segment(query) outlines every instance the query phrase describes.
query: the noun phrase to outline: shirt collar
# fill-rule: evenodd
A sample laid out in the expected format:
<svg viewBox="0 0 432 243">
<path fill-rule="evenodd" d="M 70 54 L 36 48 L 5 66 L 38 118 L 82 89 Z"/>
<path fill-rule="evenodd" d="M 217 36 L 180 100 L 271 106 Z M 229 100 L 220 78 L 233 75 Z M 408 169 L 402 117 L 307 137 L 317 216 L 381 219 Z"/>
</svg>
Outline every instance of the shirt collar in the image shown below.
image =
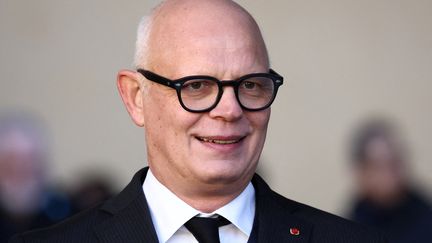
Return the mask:
<svg viewBox="0 0 432 243">
<path fill-rule="evenodd" d="M 218 209 L 213 213 L 218 214 L 226 218 L 246 235 L 249 237 L 252 230 L 255 212 L 255 191 L 250 181 L 249 183 L 242 193 L 229 203 Z"/>
<path fill-rule="evenodd" d="M 150 211 L 152 219 L 158 238 L 160 242 L 165 242 L 180 228 L 191 218 L 197 215 L 204 216 L 211 216 L 215 214 L 219 214 L 227 219 L 245 234 L 249 237 L 252 230 L 253 223 L 255 212 L 255 190 L 250 182 L 242 193 L 229 203 L 210 214 L 201 212 L 193 208 L 179 198 L 156 179 L 150 170 L 149 170 L 143 184 L 143 189 Z"/>
</svg>

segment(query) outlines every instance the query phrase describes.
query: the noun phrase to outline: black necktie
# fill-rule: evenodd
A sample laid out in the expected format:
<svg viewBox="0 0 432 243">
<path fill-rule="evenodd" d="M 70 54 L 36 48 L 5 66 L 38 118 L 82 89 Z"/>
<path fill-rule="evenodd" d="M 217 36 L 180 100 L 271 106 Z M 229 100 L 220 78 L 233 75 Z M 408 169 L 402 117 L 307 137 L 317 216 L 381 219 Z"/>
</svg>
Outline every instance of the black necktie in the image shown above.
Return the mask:
<svg viewBox="0 0 432 243">
<path fill-rule="evenodd" d="M 231 223 L 223 217 L 219 216 L 214 218 L 194 217 L 185 223 L 185 227 L 192 233 L 199 243 L 220 243 L 218 228 L 221 226 L 229 224 Z"/>
</svg>

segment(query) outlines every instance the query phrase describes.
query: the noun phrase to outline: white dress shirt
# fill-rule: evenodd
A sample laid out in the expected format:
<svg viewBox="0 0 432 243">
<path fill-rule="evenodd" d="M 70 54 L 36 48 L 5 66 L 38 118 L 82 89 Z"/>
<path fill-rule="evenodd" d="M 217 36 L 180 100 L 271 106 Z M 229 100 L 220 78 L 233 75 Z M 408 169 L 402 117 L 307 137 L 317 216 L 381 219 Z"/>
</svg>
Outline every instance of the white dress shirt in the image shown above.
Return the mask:
<svg viewBox="0 0 432 243">
<path fill-rule="evenodd" d="M 193 235 L 188 231 L 184 225 L 188 220 L 195 216 L 206 217 L 211 217 L 217 214 L 223 216 L 232 223 L 219 228 L 220 239 L 221 243 L 247 243 L 249 237 L 252 230 L 255 211 L 255 190 L 250 182 L 242 193 L 230 202 L 212 213 L 203 213 L 193 208 L 179 198 L 156 179 L 149 169 L 143 185 L 143 189 L 151 214 L 153 224 L 155 228 L 158 239 L 160 243 L 198 242 Z"/>
</svg>

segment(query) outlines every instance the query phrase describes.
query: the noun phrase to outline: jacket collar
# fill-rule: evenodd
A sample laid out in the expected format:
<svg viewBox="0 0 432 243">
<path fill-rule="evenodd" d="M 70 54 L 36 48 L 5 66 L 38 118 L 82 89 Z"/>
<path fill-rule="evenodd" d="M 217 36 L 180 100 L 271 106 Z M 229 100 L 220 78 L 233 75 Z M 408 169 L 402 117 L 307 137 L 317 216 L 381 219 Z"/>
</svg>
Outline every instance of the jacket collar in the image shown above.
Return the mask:
<svg viewBox="0 0 432 243">
<path fill-rule="evenodd" d="M 251 235 L 260 242 L 278 242 L 285 243 L 292 242 L 308 242 L 311 237 L 312 229 L 312 225 L 293 215 L 298 208 L 300 204 L 285 198 L 271 190 L 270 188 L 259 175 L 255 174 L 252 180 L 252 182 L 256 191 L 256 214 L 254 222 L 253 230 Z M 254 242 L 251 236 L 251 242 Z"/>
<path fill-rule="evenodd" d="M 101 213 L 108 216 L 106 220 L 94 227 L 95 233 L 100 241 L 105 243 L 124 242 L 136 242 L 157 243 L 158 239 L 152 222 L 149 208 L 144 194 L 142 188 L 143 183 L 148 171 L 148 166 L 137 172 L 132 180 L 120 194 L 103 204 L 100 209 Z M 255 174 L 252 180 L 256 193 L 256 212 L 253 228 L 249 242 L 298 242 L 308 242 L 312 231 L 312 225 L 296 217 L 292 214 L 298 209 L 298 203 L 285 198 L 271 190 L 261 177 Z M 296 231 L 300 232 L 296 236 Z"/>
<path fill-rule="evenodd" d="M 150 213 L 145 196 L 142 189 L 142 184 L 147 174 L 148 167 L 137 172 L 130 183 L 127 186 L 119 195 L 113 198 L 102 205 L 101 210 L 102 212 L 111 216 L 101 223 L 94 227 L 95 232 L 100 242 L 110 243 L 119 242 L 137 242 L 156 243 L 158 242 L 155 230 L 152 222 Z"/>
</svg>

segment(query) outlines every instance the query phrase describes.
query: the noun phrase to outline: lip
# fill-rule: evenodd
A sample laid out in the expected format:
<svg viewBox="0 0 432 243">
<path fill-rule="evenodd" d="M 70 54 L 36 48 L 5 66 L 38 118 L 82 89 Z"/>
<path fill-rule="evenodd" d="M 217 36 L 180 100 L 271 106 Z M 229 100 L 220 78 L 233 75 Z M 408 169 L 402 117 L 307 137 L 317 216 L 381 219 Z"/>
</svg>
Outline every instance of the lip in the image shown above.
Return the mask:
<svg viewBox="0 0 432 243">
<path fill-rule="evenodd" d="M 203 142 L 213 143 L 218 144 L 224 145 L 229 144 L 234 144 L 240 142 L 246 136 L 195 136 L 197 139 Z"/>
<path fill-rule="evenodd" d="M 200 143 L 205 146 L 209 148 L 226 152 L 232 151 L 239 147 L 247 136 L 233 135 L 235 136 L 195 136 L 195 139 Z"/>
</svg>

